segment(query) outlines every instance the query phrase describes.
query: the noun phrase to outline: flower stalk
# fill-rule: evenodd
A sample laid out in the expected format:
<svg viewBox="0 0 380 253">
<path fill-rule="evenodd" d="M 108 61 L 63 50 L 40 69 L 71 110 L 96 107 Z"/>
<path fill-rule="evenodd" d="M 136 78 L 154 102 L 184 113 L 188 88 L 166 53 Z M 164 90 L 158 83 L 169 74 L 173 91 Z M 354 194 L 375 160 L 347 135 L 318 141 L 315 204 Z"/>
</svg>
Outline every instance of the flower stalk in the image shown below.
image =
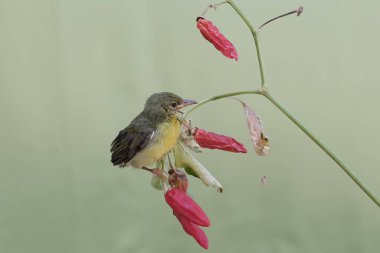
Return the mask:
<svg viewBox="0 0 380 253">
<path fill-rule="evenodd" d="M 212 97 L 201 102 L 188 111 L 184 116 L 186 117 L 193 111 L 206 104 L 207 103 L 218 100 L 239 95 L 250 94 L 257 94 L 262 95 L 266 98 L 286 116 L 303 132 L 316 144 L 344 171 L 365 194 L 380 208 L 380 202 L 376 196 L 356 177 L 346 165 L 313 134 L 312 134 L 310 130 L 303 125 L 300 121 L 295 118 L 292 113 L 285 108 L 278 100 L 269 93 L 266 81 L 263 61 L 262 59 L 258 36 L 258 33 L 246 17 L 234 2 L 233 0 L 228 0 L 220 4 L 227 3 L 232 7 L 245 23 L 249 29 L 253 37 L 257 55 L 259 66 L 261 82 L 260 88 L 255 90 L 242 91 L 227 93 L 215 96 Z M 267 22 L 264 25 L 280 17 L 295 13 L 298 15 L 304 10 L 300 8 L 298 10 L 282 15 Z"/>
</svg>

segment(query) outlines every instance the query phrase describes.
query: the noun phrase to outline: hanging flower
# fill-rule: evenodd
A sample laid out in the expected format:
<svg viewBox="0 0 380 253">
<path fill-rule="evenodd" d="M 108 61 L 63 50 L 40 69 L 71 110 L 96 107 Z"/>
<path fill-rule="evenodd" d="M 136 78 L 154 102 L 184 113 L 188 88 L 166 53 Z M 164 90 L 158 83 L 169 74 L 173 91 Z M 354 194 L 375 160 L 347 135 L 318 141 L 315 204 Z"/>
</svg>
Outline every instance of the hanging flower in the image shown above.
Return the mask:
<svg viewBox="0 0 380 253">
<path fill-rule="evenodd" d="M 201 226 L 206 227 L 210 226 L 210 221 L 208 217 L 201 207 L 189 196 L 181 190 L 175 188 L 171 188 L 170 190 L 165 193 L 165 199 L 168 204 L 173 210 L 176 213 L 181 216 L 185 217 L 195 224 Z"/>
<path fill-rule="evenodd" d="M 219 29 L 209 20 L 206 20 L 206 19 L 202 17 L 198 17 L 197 20 L 197 27 L 200 31 L 204 38 L 214 45 L 215 48 L 228 58 L 238 60 L 238 54 L 233 44 L 227 39 L 226 39 L 224 35 L 220 33 Z"/>
</svg>

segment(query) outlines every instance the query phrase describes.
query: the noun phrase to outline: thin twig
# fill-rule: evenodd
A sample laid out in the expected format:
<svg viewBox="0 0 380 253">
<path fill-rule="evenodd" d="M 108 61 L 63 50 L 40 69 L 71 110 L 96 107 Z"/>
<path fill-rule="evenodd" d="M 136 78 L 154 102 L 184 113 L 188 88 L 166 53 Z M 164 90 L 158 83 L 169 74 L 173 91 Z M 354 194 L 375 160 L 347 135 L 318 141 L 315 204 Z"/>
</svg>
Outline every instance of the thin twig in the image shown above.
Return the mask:
<svg viewBox="0 0 380 253">
<path fill-rule="evenodd" d="M 273 18 L 269 20 L 262 24 L 259 28 L 260 29 L 267 24 L 277 19 L 287 16 L 292 14 L 297 13 L 297 17 L 298 16 L 303 12 L 303 8 L 302 6 L 297 9 L 287 13 L 281 15 Z"/>
</svg>

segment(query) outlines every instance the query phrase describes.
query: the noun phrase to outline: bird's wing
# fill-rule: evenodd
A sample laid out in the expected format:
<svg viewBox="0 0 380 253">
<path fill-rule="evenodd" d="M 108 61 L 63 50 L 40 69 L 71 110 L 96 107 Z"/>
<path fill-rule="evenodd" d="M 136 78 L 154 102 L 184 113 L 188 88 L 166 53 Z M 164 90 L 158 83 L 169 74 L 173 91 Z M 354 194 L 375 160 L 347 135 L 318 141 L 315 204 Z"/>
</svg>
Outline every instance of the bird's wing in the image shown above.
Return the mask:
<svg viewBox="0 0 380 253">
<path fill-rule="evenodd" d="M 118 165 L 123 166 L 129 161 L 140 151 L 147 146 L 147 145 L 154 136 L 154 129 L 146 126 L 143 128 L 131 125 L 124 129 L 125 130 L 120 131 L 118 135 L 112 143 L 111 146 L 112 157 L 111 161 L 115 166 Z"/>
</svg>

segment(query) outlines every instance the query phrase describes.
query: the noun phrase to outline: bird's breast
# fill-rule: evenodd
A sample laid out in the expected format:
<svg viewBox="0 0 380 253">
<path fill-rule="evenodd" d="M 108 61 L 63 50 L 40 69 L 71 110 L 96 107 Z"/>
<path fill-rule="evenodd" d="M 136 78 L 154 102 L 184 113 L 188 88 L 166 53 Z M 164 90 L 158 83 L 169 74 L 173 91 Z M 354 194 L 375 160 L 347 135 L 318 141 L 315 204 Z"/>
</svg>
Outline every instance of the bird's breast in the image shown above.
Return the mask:
<svg viewBox="0 0 380 253">
<path fill-rule="evenodd" d="M 158 126 L 157 131 L 157 136 L 154 136 L 154 141 L 158 143 L 165 152 L 163 153 L 166 153 L 172 149 L 176 143 L 180 133 L 180 123 L 179 121 L 176 117 L 167 122 L 165 122 Z"/>
<path fill-rule="evenodd" d="M 170 151 L 175 145 L 180 134 L 180 124 L 179 120 L 175 117 L 169 121 L 164 122 L 159 125 L 154 133 L 151 143 L 147 147 L 141 151 L 132 159 L 130 163 L 134 167 L 140 168 L 144 166 L 147 166 L 158 161 L 161 157 Z"/>
</svg>

